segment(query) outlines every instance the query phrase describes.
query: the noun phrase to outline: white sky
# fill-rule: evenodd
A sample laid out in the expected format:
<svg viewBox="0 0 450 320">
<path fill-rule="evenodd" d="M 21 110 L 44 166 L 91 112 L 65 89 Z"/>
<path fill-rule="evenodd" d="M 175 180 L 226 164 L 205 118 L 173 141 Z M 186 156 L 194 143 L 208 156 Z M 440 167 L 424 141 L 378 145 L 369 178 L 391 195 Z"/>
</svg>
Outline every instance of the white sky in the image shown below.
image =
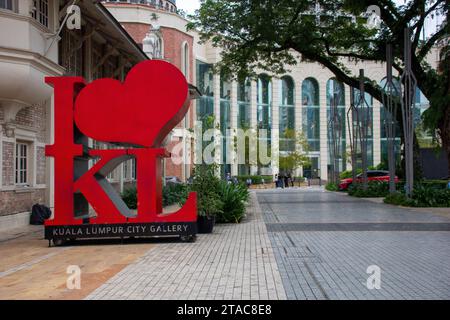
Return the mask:
<svg viewBox="0 0 450 320">
<path fill-rule="evenodd" d="M 198 0 L 177 0 L 177 8 L 182 9 L 189 14 L 193 14 L 195 10 L 199 8 L 200 6 L 200 1 Z M 438 23 L 442 23 L 442 17 L 441 17 L 436 18 L 435 16 L 434 20 L 428 19 L 427 20 L 425 24 L 425 32 L 427 36 L 436 31 L 436 24 Z M 410 0 L 395 0 L 395 2 L 399 5 L 401 5 L 406 3 Z"/>
<path fill-rule="evenodd" d="M 193 14 L 195 10 L 199 8 L 200 6 L 200 1 L 198 0 L 177 0 L 177 8 L 183 10 L 189 14 Z"/>
</svg>

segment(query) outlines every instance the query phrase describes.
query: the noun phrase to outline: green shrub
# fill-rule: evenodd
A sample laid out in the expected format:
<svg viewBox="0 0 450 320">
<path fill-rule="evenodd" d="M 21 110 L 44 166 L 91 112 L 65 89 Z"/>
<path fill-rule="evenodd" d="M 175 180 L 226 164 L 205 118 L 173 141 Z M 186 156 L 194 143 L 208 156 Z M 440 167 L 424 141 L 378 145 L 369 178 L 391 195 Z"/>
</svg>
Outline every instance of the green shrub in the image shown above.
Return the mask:
<svg viewBox="0 0 450 320">
<path fill-rule="evenodd" d="M 340 179 L 345 179 L 352 178 L 352 170 L 347 170 L 340 173 Z M 361 173 L 361 169 L 357 170 L 357 174 Z"/>
<path fill-rule="evenodd" d="M 420 182 L 420 186 L 421 185 L 429 187 L 436 189 L 446 189 L 447 187 L 448 181 L 446 180 L 424 180 Z"/>
<path fill-rule="evenodd" d="M 396 192 L 396 193 L 387 195 L 383 202 L 396 205 L 416 207 L 450 207 L 450 189 L 443 189 L 431 184 L 431 186 L 426 184 L 417 184 L 414 188 L 412 198 L 407 198 L 403 190 Z"/>
<path fill-rule="evenodd" d="M 329 191 L 339 191 L 339 187 L 336 183 L 330 182 L 326 184 L 325 189 Z"/>
<path fill-rule="evenodd" d="M 178 203 L 184 203 L 186 199 L 188 194 L 188 190 L 186 184 L 169 184 L 163 188 L 163 207 Z M 123 200 L 128 207 L 133 210 L 137 209 L 137 191 L 136 187 L 131 187 L 126 189 L 125 189 L 121 196 Z"/>
<path fill-rule="evenodd" d="M 395 192 L 391 194 L 389 194 L 387 195 L 384 200 L 384 203 L 396 205 L 409 206 L 413 205 L 412 204 L 411 200 L 407 198 L 405 194 L 400 192 Z"/>
<path fill-rule="evenodd" d="M 348 194 L 351 196 L 364 198 L 365 197 L 386 197 L 389 193 L 389 185 L 387 182 L 373 181 L 369 181 L 368 186 L 366 190 L 363 189 L 363 187 L 362 183 L 357 183 L 350 185 L 349 189 L 348 190 Z"/>
<path fill-rule="evenodd" d="M 241 176 L 237 176 L 238 181 L 245 184 L 248 178 L 249 178 L 252 180 L 252 184 L 257 185 L 262 184 L 262 180 L 264 179 L 264 183 L 268 184 L 273 182 L 273 177 L 271 176 L 261 176 L 255 175 L 257 176 L 247 175 L 243 175 Z"/>
<path fill-rule="evenodd" d="M 175 204 L 179 204 L 184 203 L 187 198 L 188 194 L 188 189 L 186 185 L 184 184 L 174 184 L 170 183 L 163 187 L 163 207 Z"/>
<path fill-rule="evenodd" d="M 216 216 L 216 221 L 220 223 L 239 223 L 245 215 L 245 205 L 249 197 L 249 192 L 245 185 L 238 184 L 238 185 L 228 183 L 222 180 L 219 186 L 219 192 L 220 198 L 223 203 L 223 211 Z"/>
<path fill-rule="evenodd" d="M 221 181 L 215 174 L 217 165 L 198 165 L 194 167 L 192 183 L 189 187 L 189 192 L 197 192 L 197 198 L 198 216 L 216 216 L 223 213 L 223 208 L 224 204 L 219 193 Z"/>
<path fill-rule="evenodd" d="M 433 186 L 429 186 L 423 184 L 415 186 L 413 193 L 412 202 L 413 200 L 413 206 L 418 207 L 450 207 L 450 190 L 446 189 L 440 189 Z"/>
<path fill-rule="evenodd" d="M 137 209 L 137 191 L 136 187 L 131 187 L 124 190 L 121 196 L 128 208 L 133 210 Z"/>
</svg>

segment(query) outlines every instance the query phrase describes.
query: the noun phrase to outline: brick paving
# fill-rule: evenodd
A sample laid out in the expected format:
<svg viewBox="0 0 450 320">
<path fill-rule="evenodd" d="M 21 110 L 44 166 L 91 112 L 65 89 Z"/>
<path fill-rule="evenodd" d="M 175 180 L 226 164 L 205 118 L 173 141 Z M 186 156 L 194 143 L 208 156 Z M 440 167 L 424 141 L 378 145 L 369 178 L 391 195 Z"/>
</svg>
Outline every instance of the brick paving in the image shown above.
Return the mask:
<svg viewBox="0 0 450 320">
<path fill-rule="evenodd" d="M 213 234 L 199 235 L 195 243 L 184 243 L 176 242 L 159 244 L 92 293 L 86 299 L 214 299 L 218 300 L 227 299 L 287 299 L 265 224 L 261 216 L 255 194 L 252 194 L 251 206 L 248 212 L 248 218 L 241 224 L 216 225 Z"/>
<path fill-rule="evenodd" d="M 450 299 L 450 218 L 425 210 L 401 208 L 349 197 L 340 194 L 327 192 L 317 187 L 299 189 L 279 190 L 264 190 L 253 192 L 248 218 L 240 225 L 217 225 L 213 234 L 198 236 L 196 243 L 165 242 L 156 246 L 89 295 L 87 299 L 423 299 Z M 366 284 L 369 275 L 366 271 L 372 264 L 381 268 L 381 289 L 368 290 Z"/>
<path fill-rule="evenodd" d="M 420 210 L 394 207 L 380 203 L 374 203 L 312 188 L 302 191 L 292 191 L 285 192 L 275 191 L 258 193 L 265 219 L 288 299 L 450 299 L 450 236 L 449 227 L 450 219 L 437 215 L 425 209 Z M 371 264 L 381 268 L 381 289 L 368 289 L 366 283 L 369 276 L 366 271 Z"/>
</svg>

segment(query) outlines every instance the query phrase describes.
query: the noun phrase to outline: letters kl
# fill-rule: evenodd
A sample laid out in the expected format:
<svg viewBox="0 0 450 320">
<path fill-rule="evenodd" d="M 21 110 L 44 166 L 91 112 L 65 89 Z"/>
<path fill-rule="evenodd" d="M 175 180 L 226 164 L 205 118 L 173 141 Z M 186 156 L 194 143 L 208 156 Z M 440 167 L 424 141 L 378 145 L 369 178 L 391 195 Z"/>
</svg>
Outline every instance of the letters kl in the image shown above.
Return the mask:
<svg viewBox="0 0 450 320">
<path fill-rule="evenodd" d="M 55 241 L 78 238 L 175 235 L 190 239 L 196 234 L 197 206 L 195 193 L 190 194 L 184 206 L 177 212 L 170 214 L 162 214 L 162 159 L 171 156 L 162 145 L 164 139 L 183 118 L 188 110 L 190 102 L 188 86 L 184 77 L 178 69 L 165 61 L 148 61 L 137 64 L 128 74 L 124 83 L 108 78 L 96 80 L 87 85 L 81 77 L 46 77 L 46 83 L 54 87 L 54 144 L 46 147 L 46 156 L 54 157 L 54 218 L 45 222 L 45 238 Z M 122 162 L 134 158 L 136 159 L 137 199 L 137 212 L 131 212 L 105 177 Z M 103 150 L 92 149 L 88 147 L 88 138 L 113 144 L 121 148 Z M 91 206 L 96 215 L 92 215 Z M 94 163 L 90 168 L 89 161 Z"/>
</svg>

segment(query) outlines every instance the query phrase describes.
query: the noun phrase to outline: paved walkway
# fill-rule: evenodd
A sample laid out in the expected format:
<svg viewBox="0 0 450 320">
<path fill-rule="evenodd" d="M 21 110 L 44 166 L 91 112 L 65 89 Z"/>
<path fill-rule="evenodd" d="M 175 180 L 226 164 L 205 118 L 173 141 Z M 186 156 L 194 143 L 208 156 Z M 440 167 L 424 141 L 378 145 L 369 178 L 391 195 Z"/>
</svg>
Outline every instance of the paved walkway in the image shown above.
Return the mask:
<svg viewBox="0 0 450 320">
<path fill-rule="evenodd" d="M 9 299 L 82 299 L 102 285 L 110 278 L 148 251 L 155 244 L 134 242 L 129 241 L 125 246 L 118 241 L 98 242 L 94 241 L 79 243 L 75 246 L 53 247 L 48 248 L 48 243 L 44 238 L 43 226 L 29 226 L 21 228 L 0 232 L 0 300 Z M 71 274 L 67 272 L 69 266 L 78 266 L 81 271 L 81 288 L 77 290 L 71 290 L 67 288 L 67 280 Z"/>
<path fill-rule="evenodd" d="M 287 299 L 265 224 L 261 216 L 255 193 L 251 200 L 252 204 L 248 214 L 248 218 L 242 223 L 216 226 L 213 234 L 199 235 L 196 243 L 163 243 L 159 244 L 134 263 L 124 269 L 101 287 L 94 291 L 87 299 L 214 299 L 218 300 L 229 299 Z"/>
<path fill-rule="evenodd" d="M 126 241 L 125 245 L 116 240 L 81 242 L 73 246 L 48 248 L 47 243 L 43 238 L 42 227 L 32 227 L 0 234 L 0 299 L 280 299 L 450 299 L 450 217 L 443 211 L 401 208 L 330 192 L 317 187 L 299 189 L 277 190 L 260 190 L 253 192 L 247 219 L 241 224 L 217 225 L 213 234 L 199 235 L 196 243 L 183 243 L 173 240 Z M 68 265 L 78 265 L 81 269 L 81 290 L 69 290 L 66 286 Z M 366 283 L 370 275 L 366 271 L 369 266 L 376 266 L 381 270 L 380 289 L 369 290 Z"/>
<path fill-rule="evenodd" d="M 349 197 L 341 194 L 327 192 L 317 187 L 299 189 L 281 190 L 263 190 L 254 192 L 248 220 L 239 225 L 218 225 L 212 235 L 200 235 L 195 244 L 173 243 L 159 244 L 92 293 L 87 299 L 427 299 L 450 299 L 450 219 L 430 212 L 406 209 Z M 367 268 L 374 265 L 381 269 L 381 289 L 368 290 L 367 285 Z"/>
<path fill-rule="evenodd" d="M 450 299 L 450 219 L 424 210 L 402 208 L 350 197 L 342 194 L 326 192 L 315 187 L 301 191 L 293 190 L 258 192 L 259 198 L 288 299 Z M 368 266 L 378 266 L 381 271 L 381 289 L 368 290 L 366 281 L 370 275 L 366 273 Z"/>
</svg>

